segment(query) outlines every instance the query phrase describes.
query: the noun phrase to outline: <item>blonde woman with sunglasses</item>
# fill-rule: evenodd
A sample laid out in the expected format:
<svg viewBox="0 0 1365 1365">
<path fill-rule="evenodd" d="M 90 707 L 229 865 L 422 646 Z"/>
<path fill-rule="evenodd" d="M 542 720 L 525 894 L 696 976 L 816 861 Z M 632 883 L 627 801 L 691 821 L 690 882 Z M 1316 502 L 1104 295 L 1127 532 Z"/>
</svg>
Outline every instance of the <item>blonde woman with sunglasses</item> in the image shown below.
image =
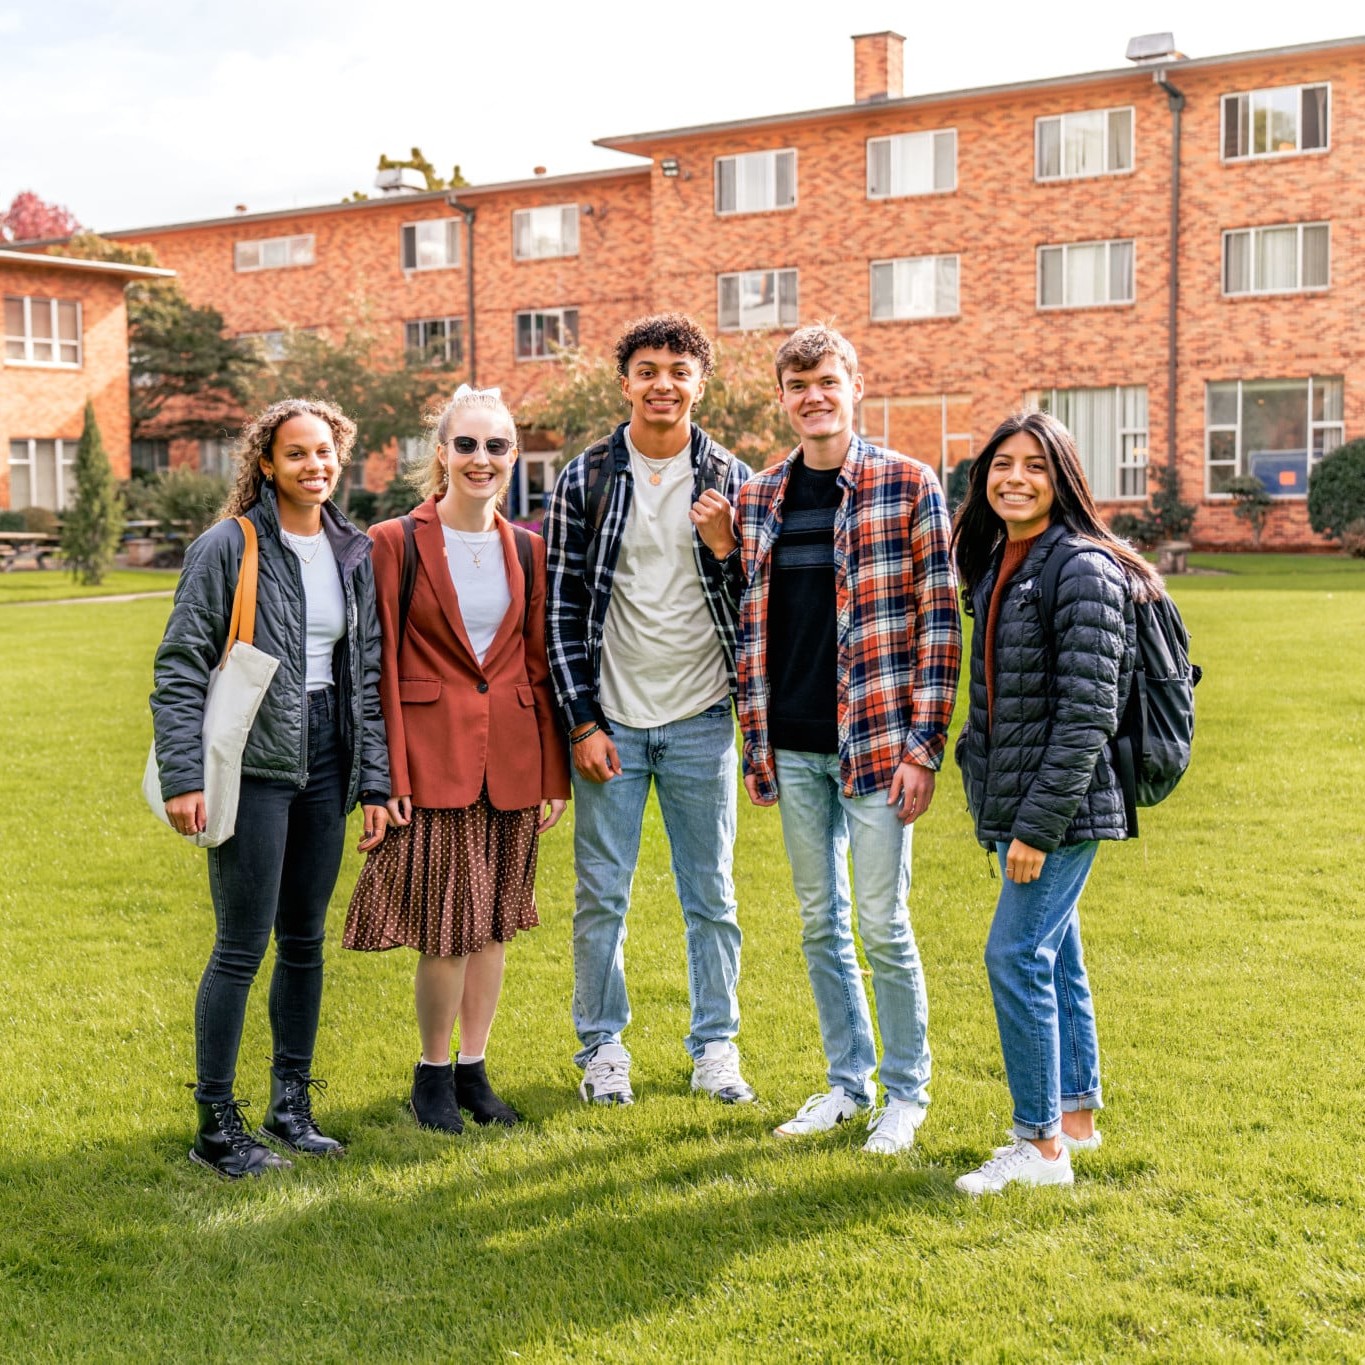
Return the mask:
<svg viewBox="0 0 1365 1365">
<path fill-rule="evenodd" d="M 343 944 L 360 951 L 407 947 L 418 951 L 414 997 L 422 1052 L 414 1072 L 410 1104 L 419 1125 L 454 1135 L 463 1130 L 462 1110 L 480 1124 L 515 1125 L 521 1116 L 490 1088 L 484 1057 L 502 984 L 506 941 L 538 923 L 534 894 L 538 836 L 559 821 L 569 796 L 567 749 L 555 712 L 545 645 L 545 546 L 540 537 L 511 525 L 497 510 L 517 460 L 516 426 L 498 391 L 461 388 L 438 418 L 430 457 L 413 478 L 426 500 L 410 515 L 372 527 L 376 589 L 383 641 L 380 693 L 388 736 L 391 774 L 391 839 L 366 863 L 352 899 Z M 458 1023 L 458 1052 L 452 1064 L 451 1044 Z M 404 563 L 413 553 L 404 594 Z"/>
</svg>

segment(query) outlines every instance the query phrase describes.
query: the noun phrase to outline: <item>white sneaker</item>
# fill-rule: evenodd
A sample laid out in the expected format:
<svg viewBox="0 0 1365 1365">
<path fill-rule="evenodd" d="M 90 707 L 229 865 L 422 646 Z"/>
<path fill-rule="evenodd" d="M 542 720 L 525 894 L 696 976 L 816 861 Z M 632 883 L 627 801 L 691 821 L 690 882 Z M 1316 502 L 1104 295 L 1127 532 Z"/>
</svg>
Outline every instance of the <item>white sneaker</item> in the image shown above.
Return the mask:
<svg viewBox="0 0 1365 1365">
<path fill-rule="evenodd" d="M 1036 1186 L 1053 1185 L 1070 1186 L 1074 1179 L 1069 1153 L 1064 1146 L 1055 1161 L 1044 1158 L 1033 1143 L 1020 1140 L 986 1162 L 978 1169 L 960 1177 L 955 1182 L 956 1189 L 973 1196 L 1001 1192 L 1012 1183 Z"/>
<path fill-rule="evenodd" d="M 703 1056 L 695 1061 L 691 1085 L 693 1091 L 703 1091 L 724 1104 L 747 1104 L 755 1101 L 754 1091 L 741 1076 L 738 1050 L 733 1042 L 721 1040 L 707 1043 L 704 1048 Z"/>
<path fill-rule="evenodd" d="M 830 1092 L 813 1095 L 802 1106 L 794 1117 L 773 1130 L 776 1137 L 783 1138 L 799 1137 L 830 1130 L 858 1112 L 859 1107 L 854 1099 L 845 1093 L 842 1087 L 836 1086 Z"/>
<path fill-rule="evenodd" d="M 1081 1139 L 1072 1138 L 1064 1132 L 1058 1133 L 1063 1147 L 1072 1153 L 1096 1150 L 1102 1145 L 1102 1134 L 1096 1129 L 1089 1138 Z M 993 1155 L 998 1157 L 1008 1152 L 1020 1140 L 1015 1134 L 1010 1134 L 1008 1143 L 994 1149 Z"/>
<path fill-rule="evenodd" d="M 580 1097 L 586 1102 L 601 1104 L 630 1105 L 635 1101 L 629 1080 L 631 1058 L 627 1050 L 620 1044 L 602 1044 L 594 1053 L 585 1066 L 583 1078 L 579 1087 Z"/>
<path fill-rule="evenodd" d="M 885 1106 L 874 1113 L 869 1125 L 870 1134 L 862 1151 L 893 1156 L 909 1149 L 913 1144 L 917 1128 L 922 1124 L 926 1115 L 925 1107 L 913 1102 L 889 1098 Z"/>
</svg>

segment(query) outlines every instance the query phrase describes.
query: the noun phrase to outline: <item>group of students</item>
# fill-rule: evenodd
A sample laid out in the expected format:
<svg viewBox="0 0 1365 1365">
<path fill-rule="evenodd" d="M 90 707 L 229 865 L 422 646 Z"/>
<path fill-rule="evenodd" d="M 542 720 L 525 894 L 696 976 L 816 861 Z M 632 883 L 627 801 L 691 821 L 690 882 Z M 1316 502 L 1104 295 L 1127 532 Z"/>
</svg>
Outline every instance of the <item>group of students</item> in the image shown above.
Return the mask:
<svg viewBox="0 0 1365 1365">
<path fill-rule="evenodd" d="M 458 1134 L 465 1120 L 513 1126 L 521 1116 L 492 1090 L 484 1063 L 510 937 L 536 925 L 536 842 L 574 800 L 573 1020 L 582 1100 L 603 1106 L 633 1103 L 623 943 L 648 794 L 654 787 L 667 835 L 686 939 L 691 1088 L 726 1104 L 753 1102 L 736 1047 L 741 944 L 732 872 L 738 785 L 732 702 L 743 734 L 743 786 L 753 804 L 778 807 L 827 1067 L 826 1086 L 773 1131 L 794 1140 L 866 1115 L 866 1151 L 892 1155 L 910 1148 L 929 1104 L 928 994 L 908 909 L 913 825 L 931 806 L 959 681 L 962 602 L 973 619 L 969 714 L 956 751 L 977 833 L 1004 873 L 985 955 L 1015 1116 L 1009 1142 L 957 1184 L 969 1194 L 1072 1181 L 1071 1153 L 1099 1146 L 1100 1058 L 1076 910 L 1099 841 L 1127 836 L 1121 788 L 1107 754 L 1135 668 L 1134 602 L 1160 591 L 1155 572 L 1101 523 L 1070 433 L 1046 413 L 1021 412 L 1001 424 L 972 465 L 968 491 L 951 524 L 938 480 L 924 464 L 865 442 L 854 428 L 864 383 L 850 341 L 823 324 L 799 328 L 775 354 L 778 397 L 799 444 L 785 460 L 755 475 L 692 420 L 714 366 L 710 340 L 690 317 L 661 313 L 632 324 L 615 347 L 627 421 L 565 466 L 549 501 L 542 541 L 497 513 L 518 453 L 515 422 L 496 390 L 460 389 L 438 418 L 417 509 L 362 536 L 330 502 L 356 430 L 328 403 L 287 399 L 246 425 L 226 517 L 191 546 L 156 665 L 152 706 L 166 815 L 183 834 L 205 827 L 200 726 L 208 680 L 224 648 L 247 516 L 259 534 L 258 645 L 282 661 L 246 743 L 236 834 L 207 855 L 217 931 L 195 1010 L 198 1129 L 190 1157 L 229 1178 L 289 1165 L 280 1153 L 341 1156 L 312 1113 L 324 927 L 351 807 L 362 804 L 364 865 L 345 923 L 346 948 L 416 950 L 415 1004 L 421 1047 L 409 1101 L 422 1126 Z M 248 993 L 273 932 L 271 1103 L 258 1130 L 249 1128 L 233 1085 Z M 1047 621 L 1037 585 L 1047 556 L 1069 551 Z M 853 933 L 853 901 L 878 1009 L 880 1061 Z"/>
</svg>

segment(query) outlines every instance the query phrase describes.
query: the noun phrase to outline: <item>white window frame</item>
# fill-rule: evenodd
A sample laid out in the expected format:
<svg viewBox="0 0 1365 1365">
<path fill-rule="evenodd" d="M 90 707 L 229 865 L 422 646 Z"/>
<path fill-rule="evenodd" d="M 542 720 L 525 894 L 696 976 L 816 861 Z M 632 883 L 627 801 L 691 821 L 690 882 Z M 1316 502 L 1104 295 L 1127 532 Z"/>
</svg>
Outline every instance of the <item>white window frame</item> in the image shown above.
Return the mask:
<svg viewBox="0 0 1365 1365">
<path fill-rule="evenodd" d="M 259 346 L 262 358 L 271 363 L 282 361 L 286 354 L 286 331 L 282 329 L 269 329 L 271 330 L 244 332 L 238 333 L 236 340 L 255 343 Z"/>
<path fill-rule="evenodd" d="M 556 463 L 562 452 L 558 450 L 544 451 L 522 451 L 519 456 L 514 474 L 515 490 L 515 504 L 514 515 L 528 519 L 533 519 L 544 514 L 546 501 L 555 481 Z M 544 486 L 544 491 L 533 495 L 529 487 L 530 473 L 533 467 L 539 470 Z M 531 505 L 532 495 L 538 499 L 536 506 Z"/>
<path fill-rule="evenodd" d="M 1136 281 L 1137 267 L 1135 239 L 1106 239 L 1093 241 L 1059 244 L 1047 244 L 1038 247 L 1036 257 L 1036 293 L 1037 307 L 1041 310 L 1053 311 L 1067 309 L 1121 307 L 1132 306 L 1136 301 Z M 1132 293 L 1130 297 L 1081 302 L 1072 302 L 1067 296 L 1069 274 L 1068 258 L 1071 251 L 1105 247 L 1105 263 L 1104 276 L 1107 288 L 1112 288 L 1113 248 L 1124 244 L 1130 248 L 1132 257 L 1131 275 Z M 1058 303 L 1045 303 L 1043 297 L 1043 264 L 1045 252 L 1062 252 L 1062 277 L 1063 299 Z"/>
<path fill-rule="evenodd" d="M 23 311 L 22 334 L 12 334 L 6 328 L 4 364 L 9 365 L 59 369 L 79 369 L 83 367 L 83 309 L 80 301 L 24 295 L 5 295 L 4 302 L 20 301 Z M 74 343 L 76 355 L 74 360 L 61 359 L 62 348 L 73 346 L 71 341 L 62 339 L 59 332 L 61 312 L 63 308 L 74 309 L 76 337 Z M 33 317 L 35 309 L 48 309 L 51 330 L 49 339 L 36 338 L 33 329 Z M 47 360 L 35 358 L 35 344 L 51 345 L 53 358 Z M 23 355 L 12 357 L 7 353 L 13 343 L 23 347 Z"/>
<path fill-rule="evenodd" d="M 513 256 L 514 260 L 535 260 L 573 257 L 579 254 L 580 232 L 580 211 L 577 202 L 534 206 L 513 211 L 512 220 Z M 558 213 L 560 221 L 557 245 L 549 236 L 537 236 L 534 230 L 536 215 L 546 216 Z M 522 235 L 520 228 L 523 221 L 526 225 L 526 238 L 531 250 L 520 250 Z M 555 249 L 535 250 L 536 244 L 549 241 Z M 572 232 L 565 232 L 565 226 L 572 220 Z"/>
<path fill-rule="evenodd" d="M 1220 160 L 1227 163 L 1281 158 L 1295 156 L 1325 154 L 1331 150 L 1332 102 L 1331 82 L 1318 81 L 1227 93 L 1220 98 L 1220 115 L 1219 140 Z M 1242 152 L 1229 156 L 1227 150 L 1228 111 L 1230 102 L 1246 99 L 1252 102 L 1248 122 L 1254 124 L 1256 99 L 1285 91 L 1294 91 L 1298 97 L 1298 109 L 1295 132 L 1295 145 L 1292 149 Z M 1302 144 L 1303 128 L 1303 94 L 1307 89 L 1326 89 L 1323 146 L 1304 148 Z"/>
<path fill-rule="evenodd" d="M 55 472 L 54 478 L 56 506 L 48 510 L 59 513 L 66 509 L 68 495 L 75 496 L 75 463 L 79 441 L 47 438 L 11 438 L 9 442 L 10 504 L 14 509 L 14 490 L 13 471 L 18 465 L 28 469 L 28 485 L 30 497 L 24 508 L 43 505 L 31 500 L 35 485 L 34 473 L 38 444 L 54 444 Z M 25 455 L 16 456 L 15 449 L 21 446 L 27 447 Z"/>
<path fill-rule="evenodd" d="M 1331 288 L 1332 254 L 1330 221 L 1316 221 L 1304 223 L 1288 223 L 1224 230 L 1222 234 L 1222 292 L 1225 297 L 1240 297 L 1323 292 Z M 1258 287 L 1256 276 L 1259 257 L 1258 240 L 1261 234 L 1271 231 L 1284 231 L 1297 228 L 1296 245 L 1296 285 L 1274 288 Z M 1304 231 L 1311 228 L 1325 228 L 1327 232 L 1327 280 L 1321 284 L 1303 284 L 1304 266 Z M 1237 237 L 1248 237 L 1248 258 L 1251 274 L 1251 286 L 1245 289 L 1230 289 L 1228 278 L 1230 241 Z"/>
<path fill-rule="evenodd" d="M 724 272 L 717 275 L 717 318 L 718 330 L 724 332 L 769 331 L 798 326 L 800 290 L 798 268 L 774 268 L 746 271 Z M 743 282 L 747 277 L 772 276 L 772 295 L 777 314 L 776 321 L 754 321 L 746 323 L 742 298 Z M 727 280 L 741 281 L 737 323 L 728 324 L 724 321 L 723 304 L 723 291 Z M 784 321 L 782 314 L 782 276 L 790 276 L 795 299 L 795 317 Z"/>
<path fill-rule="evenodd" d="M 462 256 L 458 217 L 451 216 L 411 221 L 400 225 L 400 266 L 405 273 L 410 273 L 460 268 Z M 435 235 L 434 229 L 439 230 L 442 239 L 444 259 L 438 262 L 422 264 L 419 235 Z M 408 250 L 408 233 L 412 233 L 412 251 Z"/>
<path fill-rule="evenodd" d="M 198 441 L 198 458 L 197 467 L 199 472 L 229 479 L 233 477 L 233 455 L 234 441 L 225 435 L 212 437 L 201 437 Z"/>
<path fill-rule="evenodd" d="M 444 364 L 461 365 L 464 360 L 465 337 L 464 332 L 464 320 L 462 316 L 445 316 L 404 320 L 404 352 L 409 355 L 419 352 L 429 352 L 434 340 L 441 340 Z M 442 337 L 433 338 L 428 334 L 426 342 L 415 346 L 411 345 L 411 329 L 419 328 L 428 333 L 435 324 L 444 328 Z M 452 331 L 457 339 L 458 354 L 451 355 Z"/>
<path fill-rule="evenodd" d="M 558 319 L 560 338 L 569 330 L 565 319 L 571 314 L 573 319 L 571 347 L 577 347 L 580 311 L 575 305 L 556 308 L 528 309 L 517 310 L 514 315 L 514 357 L 519 362 L 531 362 L 552 361 L 558 358 L 545 339 L 545 320 L 552 317 Z M 542 349 L 523 355 L 517 350 L 522 317 L 539 318 L 539 324 L 533 326 L 540 337 Z"/>
<path fill-rule="evenodd" d="M 958 159 L 958 140 L 956 127 L 926 130 L 868 138 L 866 142 L 866 196 L 870 201 L 953 193 L 958 189 L 957 163 Z M 941 137 L 952 137 L 952 170 L 951 183 L 943 186 L 935 185 L 928 189 L 912 189 L 896 191 L 890 188 L 883 192 L 875 192 L 873 186 L 873 168 L 874 148 L 886 143 L 891 151 L 891 178 L 894 182 L 894 153 L 898 144 L 927 139 L 931 144 L 931 159 L 937 172 L 937 139 Z"/>
<path fill-rule="evenodd" d="M 797 148 L 786 147 L 714 157 L 714 199 L 715 211 L 718 216 L 733 216 L 756 213 L 789 211 L 796 208 L 799 201 L 798 168 Z M 740 163 L 769 158 L 774 159 L 774 199 L 777 179 L 775 159 L 780 156 L 791 156 L 791 201 L 788 205 L 775 203 L 758 207 L 738 207 L 738 183 Z M 721 207 L 721 190 L 722 166 L 727 163 L 734 163 L 736 176 L 736 207 L 728 209 Z"/>
<path fill-rule="evenodd" d="M 894 322 L 936 320 L 961 316 L 961 275 L 960 256 L 954 252 L 944 254 L 874 260 L 869 263 L 869 314 L 872 322 Z M 896 312 L 894 300 L 896 266 L 922 266 L 933 272 L 936 310 L 938 302 L 938 267 L 941 262 L 953 262 L 953 306 L 951 310 L 924 312 Z M 893 270 L 893 300 L 891 313 L 877 313 L 876 308 L 876 292 L 875 281 L 877 269 L 890 266 Z"/>
<path fill-rule="evenodd" d="M 1136 146 L 1137 138 L 1135 105 L 1128 105 L 1074 111 L 1035 118 L 1035 181 L 1046 183 L 1064 180 L 1095 178 L 1100 176 L 1132 174 L 1136 165 Z M 1105 165 L 1104 170 L 1069 173 L 1065 170 L 1067 122 L 1097 114 L 1105 115 L 1104 155 Z M 1129 117 L 1130 165 L 1123 167 L 1109 167 L 1109 117 L 1117 113 L 1127 113 Z M 1042 147 L 1043 125 L 1053 122 L 1059 124 L 1059 170 L 1057 174 L 1044 174 L 1042 168 Z"/>
<path fill-rule="evenodd" d="M 238 273 L 250 273 L 265 270 L 307 267 L 315 264 L 315 234 L 309 233 L 267 238 L 245 240 L 234 242 L 234 270 Z M 288 258 L 282 261 L 266 262 L 268 250 L 278 248 Z"/>
<path fill-rule="evenodd" d="M 1204 486 L 1206 497 L 1219 500 L 1231 499 L 1232 495 L 1212 488 L 1214 467 L 1231 468 L 1233 477 L 1242 474 L 1258 477 L 1246 465 L 1242 431 L 1245 387 L 1249 384 L 1283 382 L 1287 380 L 1305 385 L 1307 447 L 1304 492 L 1280 493 L 1267 489 L 1271 497 L 1287 500 L 1304 499 L 1312 470 L 1329 453 L 1345 442 L 1345 381 L 1344 376 L 1317 375 L 1301 379 L 1295 376 L 1274 376 L 1250 380 L 1206 381 Z M 1330 419 L 1314 419 L 1314 386 L 1341 385 L 1343 417 Z M 1213 389 L 1236 383 L 1236 421 L 1231 423 L 1211 421 Z M 1212 459 L 1212 439 L 1215 433 L 1234 432 L 1234 455 L 1232 461 Z M 1323 436 L 1322 449 L 1318 450 L 1315 438 L 1320 432 Z M 1330 447 L 1326 444 L 1329 432 L 1338 438 Z"/>
<path fill-rule="evenodd" d="M 1056 415 L 1059 394 L 1108 392 L 1113 395 L 1114 409 L 1113 449 L 1114 455 L 1114 492 L 1111 496 L 1096 489 L 1094 495 L 1098 502 L 1141 502 L 1147 498 L 1149 491 L 1147 472 L 1150 468 L 1150 395 L 1145 384 L 1133 385 L 1083 385 L 1049 389 L 1029 396 L 1030 401 Z M 1140 392 L 1147 414 L 1147 424 L 1142 426 L 1124 424 L 1124 395 Z M 1093 468 L 1089 450 L 1079 450 L 1089 484 L 1103 486 L 1097 470 Z M 1130 475 L 1135 490 L 1123 492 L 1125 474 Z"/>
</svg>

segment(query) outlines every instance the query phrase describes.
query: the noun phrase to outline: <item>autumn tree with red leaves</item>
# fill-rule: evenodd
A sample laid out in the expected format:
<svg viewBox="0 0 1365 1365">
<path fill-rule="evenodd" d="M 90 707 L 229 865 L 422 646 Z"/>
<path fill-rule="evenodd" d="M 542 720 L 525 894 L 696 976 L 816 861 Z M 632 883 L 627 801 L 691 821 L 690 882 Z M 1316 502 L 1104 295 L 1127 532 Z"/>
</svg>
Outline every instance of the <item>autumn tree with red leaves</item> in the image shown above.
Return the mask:
<svg viewBox="0 0 1365 1365">
<path fill-rule="evenodd" d="M 17 242 L 63 237 L 68 237 L 82 229 L 72 213 L 65 206 L 48 203 L 33 192 L 27 190 L 16 194 L 8 209 L 0 217 L 0 235 Z"/>
</svg>

